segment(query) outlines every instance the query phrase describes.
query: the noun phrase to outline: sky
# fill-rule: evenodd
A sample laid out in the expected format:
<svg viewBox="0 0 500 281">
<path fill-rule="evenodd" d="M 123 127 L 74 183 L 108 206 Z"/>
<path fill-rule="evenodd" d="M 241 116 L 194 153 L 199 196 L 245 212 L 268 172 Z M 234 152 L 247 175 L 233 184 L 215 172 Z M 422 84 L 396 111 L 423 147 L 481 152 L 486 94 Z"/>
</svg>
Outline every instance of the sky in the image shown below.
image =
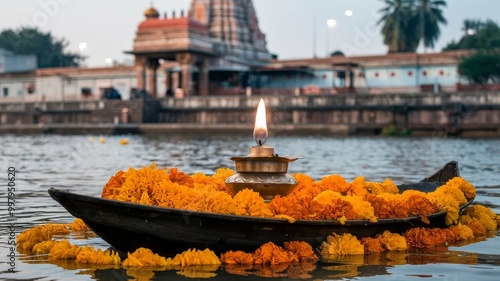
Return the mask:
<svg viewBox="0 0 500 281">
<path fill-rule="evenodd" d="M 259 26 L 266 35 L 268 50 L 283 59 L 322 57 L 335 50 L 340 50 L 349 56 L 379 54 L 385 54 L 387 49 L 380 34 L 380 25 L 376 24 L 380 16 L 379 11 L 384 5 L 383 0 L 253 0 L 259 21 Z M 83 54 L 87 59 L 85 65 L 90 67 L 106 65 L 106 59 L 124 63 L 132 63 L 133 57 L 123 53 L 132 49 L 133 41 L 138 24 L 144 20 L 143 11 L 151 5 L 151 1 L 137 0 L 0 0 L 0 30 L 25 26 L 37 27 L 43 31 L 50 31 L 56 38 L 64 38 L 70 43 L 66 50 Z M 458 40 L 463 32 L 461 28 L 465 19 L 493 20 L 500 24 L 500 0 L 447 0 L 447 6 L 443 12 L 449 24 L 441 27 L 441 35 L 434 49 L 419 48 L 419 52 L 438 52 L 452 40 Z M 174 10 L 179 15 L 181 10 L 189 9 L 190 0 L 154 0 L 153 5 L 163 15 L 166 11 L 170 16 Z M 337 25 L 330 27 L 326 22 L 330 19 L 334 19 Z M 353 11 L 351 16 L 346 15 L 347 10 Z"/>
</svg>

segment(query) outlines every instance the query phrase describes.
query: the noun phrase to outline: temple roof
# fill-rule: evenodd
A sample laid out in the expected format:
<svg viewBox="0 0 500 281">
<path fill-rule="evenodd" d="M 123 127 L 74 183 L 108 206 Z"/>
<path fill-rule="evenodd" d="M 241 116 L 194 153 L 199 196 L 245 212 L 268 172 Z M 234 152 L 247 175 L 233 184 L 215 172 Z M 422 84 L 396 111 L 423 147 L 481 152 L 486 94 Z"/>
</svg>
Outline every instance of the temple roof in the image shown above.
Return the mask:
<svg viewBox="0 0 500 281">
<path fill-rule="evenodd" d="M 149 19 L 155 18 L 159 18 L 159 12 L 153 7 L 151 7 L 147 9 L 144 12 L 144 16 Z"/>
</svg>

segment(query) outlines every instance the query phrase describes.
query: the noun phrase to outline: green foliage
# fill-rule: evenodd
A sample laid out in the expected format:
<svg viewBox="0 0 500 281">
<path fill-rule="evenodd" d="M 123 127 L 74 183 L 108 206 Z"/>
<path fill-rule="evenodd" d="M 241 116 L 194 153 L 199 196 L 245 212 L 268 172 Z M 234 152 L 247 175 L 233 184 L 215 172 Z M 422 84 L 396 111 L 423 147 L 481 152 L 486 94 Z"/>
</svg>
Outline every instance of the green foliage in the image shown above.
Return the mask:
<svg viewBox="0 0 500 281">
<path fill-rule="evenodd" d="M 464 25 L 462 29 L 464 33 L 461 39 L 457 42 L 453 41 L 447 44 L 447 46 L 442 50 L 468 50 L 472 49 L 483 50 L 491 50 L 500 48 L 500 28 L 494 21 L 490 20 L 483 22 L 475 20 L 465 20 Z"/>
<path fill-rule="evenodd" d="M 414 52 L 422 40 L 424 47 L 434 47 L 435 41 L 439 38 L 440 34 L 439 25 L 448 23 L 443 15 L 441 8 L 446 6 L 445 0 L 383 0 L 386 6 L 380 10 L 382 16 L 378 23 L 383 24 L 382 29 L 382 34 L 384 38 L 384 42 L 389 48 L 389 52 Z"/>
<path fill-rule="evenodd" d="M 460 74 L 471 82 L 478 83 L 486 83 L 490 82 L 499 83 L 500 81 L 500 51 L 480 51 L 469 56 L 463 59 L 460 63 L 458 67 Z"/>
<path fill-rule="evenodd" d="M 412 132 L 410 130 L 406 129 L 399 129 L 394 125 L 390 125 L 382 129 L 381 134 L 381 135 L 386 136 L 411 136 Z"/>
<path fill-rule="evenodd" d="M 13 52 L 16 54 L 34 54 L 37 56 L 39 68 L 57 67 L 74 66 L 79 66 L 83 62 L 84 58 L 78 54 L 64 51 L 64 49 L 70 44 L 64 39 L 55 39 L 49 32 L 44 33 L 35 28 L 22 27 L 16 30 L 10 29 L 6 29 L 0 32 L 0 48 Z"/>
</svg>

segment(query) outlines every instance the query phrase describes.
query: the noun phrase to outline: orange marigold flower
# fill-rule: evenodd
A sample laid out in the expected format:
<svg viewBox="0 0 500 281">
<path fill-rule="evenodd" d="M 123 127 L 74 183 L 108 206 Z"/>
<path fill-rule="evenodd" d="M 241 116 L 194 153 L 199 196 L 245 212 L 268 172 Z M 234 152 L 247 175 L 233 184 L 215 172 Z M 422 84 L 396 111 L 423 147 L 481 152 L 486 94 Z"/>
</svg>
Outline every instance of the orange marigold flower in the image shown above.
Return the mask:
<svg viewBox="0 0 500 281">
<path fill-rule="evenodd" d="M 175 183 L 189 187 L 193 187 L 194 181 L 191 177 L 183 172 L 179 172 L 177 168 L 174 168 L 170 169 L 168 176 L 171 181 Z"/>
<path fill-rule="evenodd" d="M 317 186 L 315 182 L 312 178 L 305 174 L 292 174 L 292 176 L 296 179 L 298 183 L 296 187 L 291 194 L 299 198 L 303 196 L 310 196 L 314 197 L 321 192 L 319 188 Z"/>
<path fill-rule="evenodd" d="M 276 265 L 286 263 L 298 262 L 299 260 L 298 256 L 293 253 L 282 248 L 278 246 L 271 242 L 268 242 L 260 247 L 253 253 L 254 263 L 257 265 Z"/>
<path fill-rule="evenodd" d="M 385 250 L 382 244 L 382 239 L 380 238 L 376 238 L 366 237 L 361 239 L 361 243 L 364 247 L 364 253 L 370 255 L 376 253 L 381 253 L 385 251 Z"/>
<path fill-rule="evenodd" d="M 374 213 L 377 218 L 385 219 L 386 218 L 393 218 L 392 215 L 392 211 L 389 204 L 385 199 L 374 194 L 366 194 L 364 198 L 367 202 L 369 202 L 374 209 Z"/>
<path fill-rule="evenodd" d="M 318 260 L 318 258 L 311 246 L 311 245 L 306 242 L 300 241 L 292 241 L 288 242 L 284 242 L 284 248 L 297 256 L 300 262 L 314 262 Z"/>
<path fill-rule="evenodd" d="M 448 229 L 443 229 L 435 228 L 431 229 L 425 228 L 413 228 L 408 231 L 405 234 L 406 239 L 409 246 L 417 248 L 431 248 L 439 246 L 444 246 L 451 242 L 457 241 L 455 236 L 453 232 Z"/>
<path fill-rule="evenodd" d="M 347 192 L 347 195 L 356 196 L 363 196 L 367 194 L 368 194 L 368 190 L 367 190 L 365 178 L 362 176 L 358 176 L 358 177 L 354 179 L 351 183 L 349 188 Z"/>
<path fill-rule="evenodd" d="M 242 251 L 229 251 L 223 254 L 222 253 L 220 260 L 222 264 L 237 265 L 249 265 L 254 263 L 253 254 L 244 252 Z"/>
<path fill-rule="evenodd" d="M 452 196 L 446 194 L 442 191 L 431 192 L 426 194 L 426 198 L 435 205 L 436 205 L 438 209 L 447 213 L 446 215 L 445 222 L 448 225 L 450 225 L 458 223 L 459 213 L 459 202 Z"/>
<path fill-rule="evenodd" d="M 375 182 L 366 182 L 366 187 L 368 192 L 372 194 L 376 194 L 376 195 L 384 193 L 395 194 L 399 193 L 399 189 L 393 181 L 389 179 L 385 179 L 383 183 Z"/>
<path fill-rule="evenodd" d="M 32 228 L 23 231 L 17 236 L 16 241 L 17 249 L 23 252 L 31 252 L 35 245 L 42 242 L 51 240 L 54 235 L 66 235 L 70 233 L 69 230 L 65 224 L 58 224 L 46 223 L 48 224 L 36 226 Z"/>
<path fill-rule="evenodd" d="M 322 214 L 324 209 L 324 205 L 320 204 L 319 202 L 315 201 L 313 197 L 309 196 L 305 196 L 297 199 L 297 203 L 296 207 L 298 215 L 297 219 L 308 220 L 316 220 L 320 218 Z"/>
<path fill-rule="evenodd" d="M 374 209 L 369 202 L 363 200 L 363 198 L 358 196 L 346 196 L 342 199 L 352 204 L 353 208 L 357 215 L 356 219 L 368 220 L 371 222 L 377 222 L 377 219 L 375 215 Z"/>
<path fill-rule="evenodd" d="M 342 176 L 338 175 L 329 175 L 331 176 L 326 176 L 321 179 L 317 184 L 318 188 L 322 191 L 329 190 L 338 192 L 342 194 L 346 194 L 350 187 L 351 186 Z"/>
<path fill-rule="evenodd" d="M 412 195 L 406 200 L 408 204 L 407 204 L 409 208 L 409 214 L 415 216 L 420 216 L 421 220 L 426 223 L 429 224 L 430 222 L 426 215 L 429 215 L 438 212 L 438 208 L 433 204 L 428 199 L 424 197 L 426 195 Z"/>
<path fill-rule="evenodd" d="M 293 218 L 296 219 L 301 216 L 300 210 L 298 210 L 297 205 L 297 203 L 298 199 L 294 196 L 288 196 L 282 197 L 278 195 L 278 196 L 274 197 L 269 204 L 269 208 L 273 214 L 274 216 L 281 215 L 285 215 Z"/>
<path fill-rule="evenodd" d="M 121 187 L 125 180 L 122 176 L 125 172 L 121 170 L 114 175 L 109 180 L 104 187 L 101 196 L 103 198 L 109 198 L 116 194 Z"/>
<path fill-rule="evenodd" d="M 236 173 L 232 170 L 228 168 L 220 168 L 218 169 L 217 169 L 216 173 L 212 175 L 213 185 L 214 189 L 220 191 L 226 192 L 227 193 L 233 195 L 230 190 L 229 190 L 225 184 L 226 179 L 230 177 Z"/>
<path fill-rule="evenodd" d="M 211 192 L 206 192 L 199 198 L 200 202 L 200 209 L 201 211 L 217 213 L 222 214 L 237 214 L 237 209 L 236 204 L 232 197 L 228 193 L 221 191 L 215 191 Z"/>
</svg>

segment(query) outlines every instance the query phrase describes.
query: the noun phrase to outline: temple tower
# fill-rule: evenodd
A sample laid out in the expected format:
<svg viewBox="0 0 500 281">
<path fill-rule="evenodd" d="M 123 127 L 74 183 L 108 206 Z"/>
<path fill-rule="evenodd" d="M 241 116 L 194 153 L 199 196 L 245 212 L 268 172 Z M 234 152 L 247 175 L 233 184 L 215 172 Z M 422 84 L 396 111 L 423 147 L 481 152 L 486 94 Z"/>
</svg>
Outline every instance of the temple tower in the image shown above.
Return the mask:
<svg viewBox="0 0 500 281">
<path fill-rule="evenodd" d="M 191 4 L 190 13 L 190 17 L 204 24 L 208 27 L 209 33 L 211 37 L 219 41 L 219 50 L 228 62 L 237 62 L 255 66 L 265 65 L 271 62 L 272 57 L 267 49 L 265 36 L 259 28 L 258 21 L 252 0 L 193 0 Z"/>
</svg>

